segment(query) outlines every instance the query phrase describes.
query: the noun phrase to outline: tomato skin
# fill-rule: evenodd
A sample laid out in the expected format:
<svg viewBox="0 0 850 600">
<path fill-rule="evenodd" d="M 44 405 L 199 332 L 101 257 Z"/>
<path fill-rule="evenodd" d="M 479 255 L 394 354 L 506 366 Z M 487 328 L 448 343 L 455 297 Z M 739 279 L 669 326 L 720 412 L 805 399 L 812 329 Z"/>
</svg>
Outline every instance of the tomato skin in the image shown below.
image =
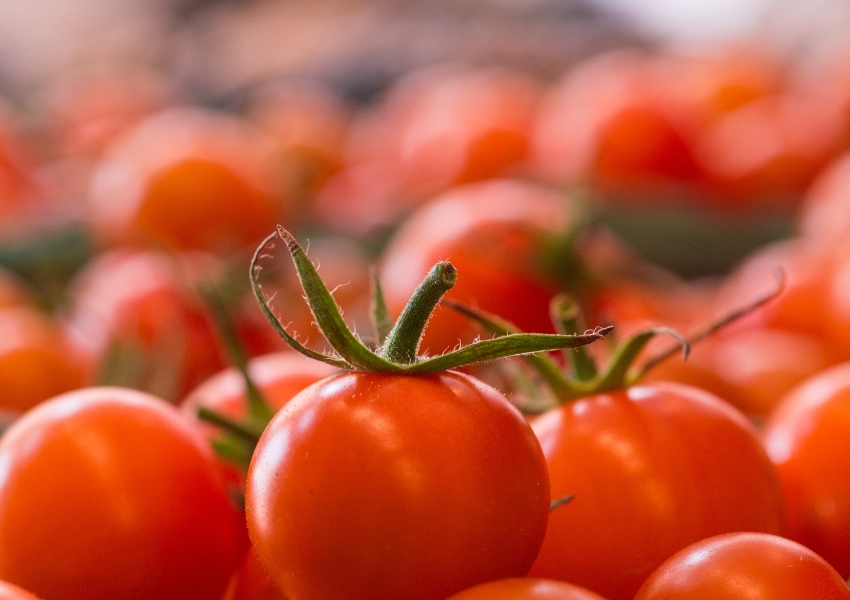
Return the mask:
<svg viewBox="0 0 850 600">
<path fill-rule="evenodd" d="M 600 596 L 587 590 L 571 584 L 551 580 L 528 578 L 510 578 L 482 584 L 466 590 L 452 596 L 447 600 L 605 600 Z"/>
<path fill-rule="evenodd" d="M 837 572 L 819 556 L 804 546 L 778 536 L 756 533 L 731 533 L 702 540 L 681 551 L 660 566 L 639 590 L 634 600 L 791 600 L 841 600 L 850 598 L 850 589 Z"/>
<path fill-rule="evenodd" d="M 226 596 L 225 600 L 286 600 L 285 596 L 269 579 L 259 562 L 253 549 L 248 550 L 236 574 L 231 595 Z"/>
<path fill-rule="evenodd" d="M 0 461 L 4 474 L 0 487 L 0 577 L 32 591 L 47 600 L 105 600 L 110 599 L 219 600 L 236 561 L 234 511 L 210 447 L 177 410 L 159 399 L 137 391 L 120 388 L 87 388 L 59 396 L 40 405 L 15 422 L 0 440 Z"/>
<path fill-rule="evenodd" d="M 822 556 L 846 579 L 850 574 L 850 545 L 847 540 L 850 535 L 850 483 L 847 476 L 850 460 L 850 363 L 843 363 L 815 375 L 787 394 L 780 402 L 765 424 L 764 444 L 779 473 L 788 513 L 788 537 L 807 546 Z"/>
<path fill-rule="evenodd" d="M 0 408 L 18 411 L 25 411 L 55 395 L 82 386 L 84 382 L 84 361 L 82 356 L 73 350 L 56 323 L 32 307 L 26 306 L 0 308 L 0 360 Z"/>
<path fill-rule="evenodd" d="M 279 203 L 270 192 L 271 187 L 268 160 L 270 149 L 268 140 L 238 119 L 195 108 L 171 108 L 148 117 L 113 145 L 93 173 L 87 208 L 88 216 L 99 239 L 108 244 L 140 243 L 182 250 L 201 250 L 225 254 L 252 246 L 273 230 L 276 220 L 281 217 Z"/>
<path fill-rule="evenodd" d="M 40 600 L 36 596 L 18 587 L 8 583 L 0 581 L 0 600 Z"/>
<path fill-rule="evenodd" d="M 574 494 L 574 500 L 552 512 L 544 544 L 529 575 L 573 582 L 614 600 L 629 600 L 654 568 L 678 550 L 708 536 L 732 531 L 749 530 L 780 533 L 783 526 L 782 498 L 776 474 L 747 419 L 728 404 L 699 389 L 672 383 L 656 383 L 581 399 L 543 414 L 532 423 L 549 465 L 553 498 Z"/>
<path fill-rule="evenodd" d="M 549 512 L 549 485 L 542 453 L 528 424 L 500 393 L 470 376 L 452 371 L 430 376 L 412 376 L 348 373 L 330 377 L 304 390 L 276 415 L 262 436 L 247 476 L 246 511 L 252 544 L 268 575 L 286 595 L 300 600 L 339 599 L 441 599 L 477 583 L 526 573 L 539 549 Z"/>
</svg>

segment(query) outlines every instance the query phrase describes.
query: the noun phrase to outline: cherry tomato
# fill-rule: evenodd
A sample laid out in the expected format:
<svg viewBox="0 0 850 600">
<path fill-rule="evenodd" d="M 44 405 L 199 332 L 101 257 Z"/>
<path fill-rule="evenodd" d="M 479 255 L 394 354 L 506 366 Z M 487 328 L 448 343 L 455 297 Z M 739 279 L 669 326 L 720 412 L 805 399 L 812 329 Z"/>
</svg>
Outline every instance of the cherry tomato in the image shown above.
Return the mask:
<svg viewBox="0 0 850 600">
<path fill-rule="evenodd" d="M 279 204 L 270 193 L 270 182 L 267 162 L 271 147 L 265 139 L 235 118 L 217 115 L 197 109 L 184 108 L 165 111 L 149 117 L 114 144 L 94 172 L 87 206 L 94 229 L 105 243 L 138 242 L 185 250 L 192 249 L 226 253 L 252 246 L 271 231 L 281 215 Z"/>
<path fill-rule="evenodd" d="M 236 562 L 234 510 L 210 448 L 192 425 L 177 410 L 156 397 L 125 388 L 87 388 L 57 397 L 35 408 L 13 424 L 0 439 L 0 460 L 4 474 L 0 487 L 0 577 L 30 590 L 46 599 L 87 600 L 127 599 L 220 600 Z"/>
<path fill-rule="evenodd" d="M 248 550 L 236 574 L 231 593 L 224 600 L 286 600 L 285 596 L 271 581 L 260 564 L 252 548 Z"/>
<path fill-rule="evenodd" d="M 494 180 L 456 188 L 423 207 L 400 228 L 384 252 L 381 279 L 390 314 L 398 315 L 415 288 L 434 263 L 440 260 L 450 260 L 460 274 L 457 284 L 445 297 L 500 315 L 525 331 L 553 332 L 548 310 L 550 301 L 560 286 L 545 269 L 545 263 L 553 260 L 545 253 L 557 245 L 559 237 L 566 238 L 574 218 L 566 200 L 546 188 L 508 180 Z M 466 318 L 447 309 L 436 311 L 429 322 L 422 344 L 432 355 L 455 347 L 459 341 L 468 342 L 480 333 Z"/>
<path fill-rule="evenodd" d="M 677 381 L 705 389 L 732 404 L 746 414 L 753 416 L 766 416 L 785 394 L 807 378 L 835 363 L 837 359 L 830 345 L 813 336 L 778 329 L 757 327 L 723 334 L 701 341 L 693 347 L 687 360 L 672 357 L 652 370 L 644 381 Z"/>
<path fill-rule="evenodd" d="M 343 101 L 330 90 L 316 86 L 271 84 L 261 87 L 253 96 L 250 111 L 251 119 L 274 139 L 274 169 L 277 188 L 283 198 L 292 198 L 299 202 L 299 208 L 304 209 L 329 176 L 339 171 L 342 167 L 344 146 L 351 116 L 350 111 Z"/>
<path fill-rule="evenodd" d="M 780 533 L 783 526 L 782 498 L 777 475 L 748 420 L 730 405 L 697 388 L 671 383 L 639 385 L 621 391 L 591 396 L 546 412 L 532 423 L 548 462 L 553 499 L 573 494 L 575 499 L 552 512 L 544 543 L 529 576 L 562 580 L 581 585 L 612 600 L 629 600 L 652 571 L 675 552 L 700 539 L 725 532 L 745 530 Z"/>
<path fill-rule="evenodd" d="M 617 51 L 597 56 L 578 66 L 553 88 L 543 101 L 535 132 L 534 157 L 539 172 L 549 180 L 568 183 L 588 178 L 605 191 L 630 194 L 656 191 L 662 186 L 698 183 L 701 173 L 694 155 L 692 118 L 662 95 L 654 79 L 652 58 L 638 53 Z"/>
<path fill-rule="evenodd" d="M 850 191 L 850 153 L 845 153 L 835 160 L 821 173 L 808 190 L 798 214 L 798 228 L 802 236 L 807 240 L 828 249 L 845 241 L 850 228 L 850 213 L 846 201 L 847 196 Z"/>
<path fill-rule="evenodd" d="M 278 410 L 304 388 L 334 373 L 335 369 L 327 364 L 308 359 L 291 350 L 253 357 L 248 363 L 249 375 L 264 397 L 274 410 Z M 240 421 L 248 417 L 248 403 L 243 376 L 234 368 L 229 368 L 207 379 L 186 396 L 180 406 L 188 418 L 195 420 L 199 407 L 206 407 L 235 420 Z M 228 462 L 228 480 L 243 486 L 244 473 Z M 221 435 L 221 429 L 205 423 L 203 429 L 209 439 Z"/>
<path fill-rule="evenodd" d="M 837 572 L 824 560 L 806 547 L 778 536 L 758 533 L 730 533 L 709 538 L 696 543 L 676 554 L 657 569 L 641 588 L 633 600 L 740 600 L 744 598 L 763 600 L 841 600 L 850 598 L 850 589 Z"/>
<path fill-rule="evenodd" d="M 0 581 L 0 600 L 41 600 L 34 595 L 18 587 L 8 583 Z"/>
<path fill-rule="evenodd" d="M 803 94 L 786 93 L 760 98 L 724 115 L 704 131 L 700 139 L 698 154 L 701 166 L 705 169 L 721 197 L 727 197 L 737 205 L 792 206 L 811 183 L 819 171 L 838 152 L 841 127 L 839 115 L 828 111 Z"/>
<path fill-rule="evenodd" d="M 551 580 L 528 578 L 513 578 L 484 583 L 452 596 L 447 600 L 605 600 L 600 596 L 587 590 L 571 584 Z"/>
<path fill-rule="evenodd" d="M 821 555 L 846 578 L 850 575 L 850 545 L 847 541 L 850 534 L 850 451 L 848 443 L 850 428 L 850 363 L 843 363 L 817 374 L 787 394 L 772 413 L 765 425 L 764 444 L 779 473 L 788 513 L 788 537 L 805 545 Z"/>
<path fill-rule="evenodd" d="M 217 333 L 200 300 L 191 287 L 198 271 L 207 271 L 209 266 L 202 256 L 177 257 L 160 251 L 120 249 L 100 254 L 71 283 L 72 302 L 67 319 L 70 334 L 78 348 L 88 356 L 94 371 L 93 377 L 103 377 L 111 359 L 129 353 L 133 358 L 117 363 L 117 373 L 105 373 L 110 382 L 153 391 L 171 401 L 176 401 L 201 381 L 225 367 L 224 355 L 217 338 Z"/>
<path fill-rule="evenodd" d="M 298 394 L 269 424 L 256 449 L 248 475 L 246 509 L 252 544 L 265 571 L 286 596 L 303 600 L 400 598 L 439 600 L 468 587 L 489 580 L 524 575 L 535 558 L 546 527 L 550 501 L 545 462 L 529 425 L 500 393 L 468 375 L 452 372 L 426 376 L 385 375 L 353 372 L 324 379 Z"/>
<path fill-rule="evenodd" d="M 24 411 L 53 396 L 82 386 L 84 382 L 85 364 L 83 356 L 74 350 L 65 338 L 59 326 L 48 317 L 27 305 L 0 309 L 0 391 L 0 408 Z"/>
</svg>

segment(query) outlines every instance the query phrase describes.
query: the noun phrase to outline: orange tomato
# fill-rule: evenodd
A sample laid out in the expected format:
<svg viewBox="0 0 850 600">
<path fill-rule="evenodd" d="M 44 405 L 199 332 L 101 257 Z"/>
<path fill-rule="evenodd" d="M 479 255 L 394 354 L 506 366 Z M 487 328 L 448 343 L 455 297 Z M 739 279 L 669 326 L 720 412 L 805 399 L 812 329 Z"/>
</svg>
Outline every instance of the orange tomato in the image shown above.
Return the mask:
<svg viewBox="0 0 850 600">
<path fill-rule="evenodd" d="M 251 247 L 271 231 L 282 214 L 282 208 L 272 195 L 267 162 L 270 151 L 269 142 L 238 119 L 196 109 L 182 108 L 165 111 L 148 118 L 114 144 L 94 171 L 87 207 L 90 219 L 101 240 L 110 243 L 133 241 L 184 250 L 193 249 L 224 253 Z"/>
</svg>

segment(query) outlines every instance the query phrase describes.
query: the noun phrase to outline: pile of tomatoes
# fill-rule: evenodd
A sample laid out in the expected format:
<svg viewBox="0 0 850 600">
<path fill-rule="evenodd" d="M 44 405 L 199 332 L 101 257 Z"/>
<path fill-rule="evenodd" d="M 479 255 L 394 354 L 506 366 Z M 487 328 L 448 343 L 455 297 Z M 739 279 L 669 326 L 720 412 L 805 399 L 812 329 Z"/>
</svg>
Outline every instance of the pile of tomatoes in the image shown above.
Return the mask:
<svg viewBox="0 0 850 600">
<path fill-rule="evenodd" d="M 403 77 L 368 105 L 355 105 L 329 88 L 307 82 L 265 83 L 248 92 L 240 110 L 217 111 L 192 103 L 163 76 L 146 72 L 88 73 L 50 90 L 40 112 L 0 110 L 0 572 L 0 598 L 55 600 L 477 600 L 825 600 L 850 598 L 850 173 L 850 62 L 791 69 L 760 53 L 738 49 L 706 57 L 619 51 L 591 58 L 552 82 L 509 68 L 434 67 Z M 458 274 L 445 298 L 484 316 L 476 321 L 444 304 L 436 307 L 415 350 L 421 358 L 441 355 L 501 331 L 567 335 L 593 331 L 599 339 L 579 349 L 463 365 L 460 369 L 422 375 L 341 368 L 350 362 L 305 302 L 287 238 L 264 244 L 248 274 L 253 253 L 279 223 L 297 235 L 358 340 L 379 350 L 386 337 L 383 310 L 395 320 L 436 262 L 449 260 Z M 770 244 L 739 252 L 733 269 L 690 280 L 650 262 L 607 228 L 599 214 L 648 210 L 691 213 L 704 225 L 784 217 L 789 233 Z M 318 362 L 290 350 L 265 318 L 251 284 L 279 321 Z M 677 355 L 642 369 L 682 337 L 696 340 L 686 361 Z M 741 314 L 709 335 L 703 333 L 738 310 Z"/>
</svg>

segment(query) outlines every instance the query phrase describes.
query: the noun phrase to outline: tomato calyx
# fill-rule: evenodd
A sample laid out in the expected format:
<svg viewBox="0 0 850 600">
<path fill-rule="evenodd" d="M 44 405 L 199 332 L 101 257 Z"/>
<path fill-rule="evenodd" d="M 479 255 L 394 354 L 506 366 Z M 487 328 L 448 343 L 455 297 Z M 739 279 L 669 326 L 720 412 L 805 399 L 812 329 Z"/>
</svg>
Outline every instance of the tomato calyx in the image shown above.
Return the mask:
<svg viewBox="0 0 850 600">
<path fill-rule="evenodd" d="M 625 389 L 637 383 L 651 369 L 681 351 L 684 361 L 688 358 L 691 346 L 757 309 L 780 294 L 785 286 L 785 273 L 779 270 L 774 288 L 747 304 L 735 309 L 697 331 L 685 337 L 669 327 L 652 327 L 636 333 L 615 346 L 603 368 L 599 369 L 594 359 L 583 346 L 564 351 L 563 362 L 569 365 L 568 373 L 549 356 L 538 354 L 524 356 L 525 361 L 534 369 L 552 393 L 556 402 L 562 404 L 595 394 Z M 442 303 L 472 320 L 485 330 L 497 336 L 517 335 L 522 332 L 511 323 L 495 315 L 449 300 L 443 300 Z M 573 334 L 581 328 L 583 319 L 578 303 L 565 293 L 554 298 L 551 304 L 551 316 L 557 330 L 562 334 Z M 637 366 L 636 361 L 649 342 L 660 334 L 673 337 L 676 343 L 656 354 Z M 534 414 L 545 412 L 552 407 L 552 402 L 533 401 L 519 408 L 525 413 Z"/>
<path fill-rule="evenodd" d="M 373 349 L 363 343 L 346 324 L 337 304 L 303 249 L 291 234 L 279 226 L 277 233 L 268 236 L 259 246 L 251 263 L 250 275 L 253 291 L 262 311 L 278 334 L 293 348 L 305 355 L 342 369 L 380 373 L 413 374 L 431 374 L 476 363 L 510 356 L 583 346 L 599 339 L 611 331 L 612 327 L 599 328 L 582 334 L 542 334 L 512 333 L 474 342 L 451 352 L 432 357 L 418 356 L 418 345 L 427 320 L 444 293 L 452 287 L 457 277 L 456 269 L 448 262 L 441 262 L 434 266 L 416 290 L 396 323 L 387 331 L 388 316 L 377 279 L 373 276 L 373 321 L 377 326 L 376 338 L 380 343 Z M 260 259 L 270 257 L 268 251 L 277 237 L 284 241 L 290 253 L 309 306 L 321 331 L 336 354 L 325 354 L 309 349 L 288 333 L 272 310 L 257 278 Z"/>
</svg>

